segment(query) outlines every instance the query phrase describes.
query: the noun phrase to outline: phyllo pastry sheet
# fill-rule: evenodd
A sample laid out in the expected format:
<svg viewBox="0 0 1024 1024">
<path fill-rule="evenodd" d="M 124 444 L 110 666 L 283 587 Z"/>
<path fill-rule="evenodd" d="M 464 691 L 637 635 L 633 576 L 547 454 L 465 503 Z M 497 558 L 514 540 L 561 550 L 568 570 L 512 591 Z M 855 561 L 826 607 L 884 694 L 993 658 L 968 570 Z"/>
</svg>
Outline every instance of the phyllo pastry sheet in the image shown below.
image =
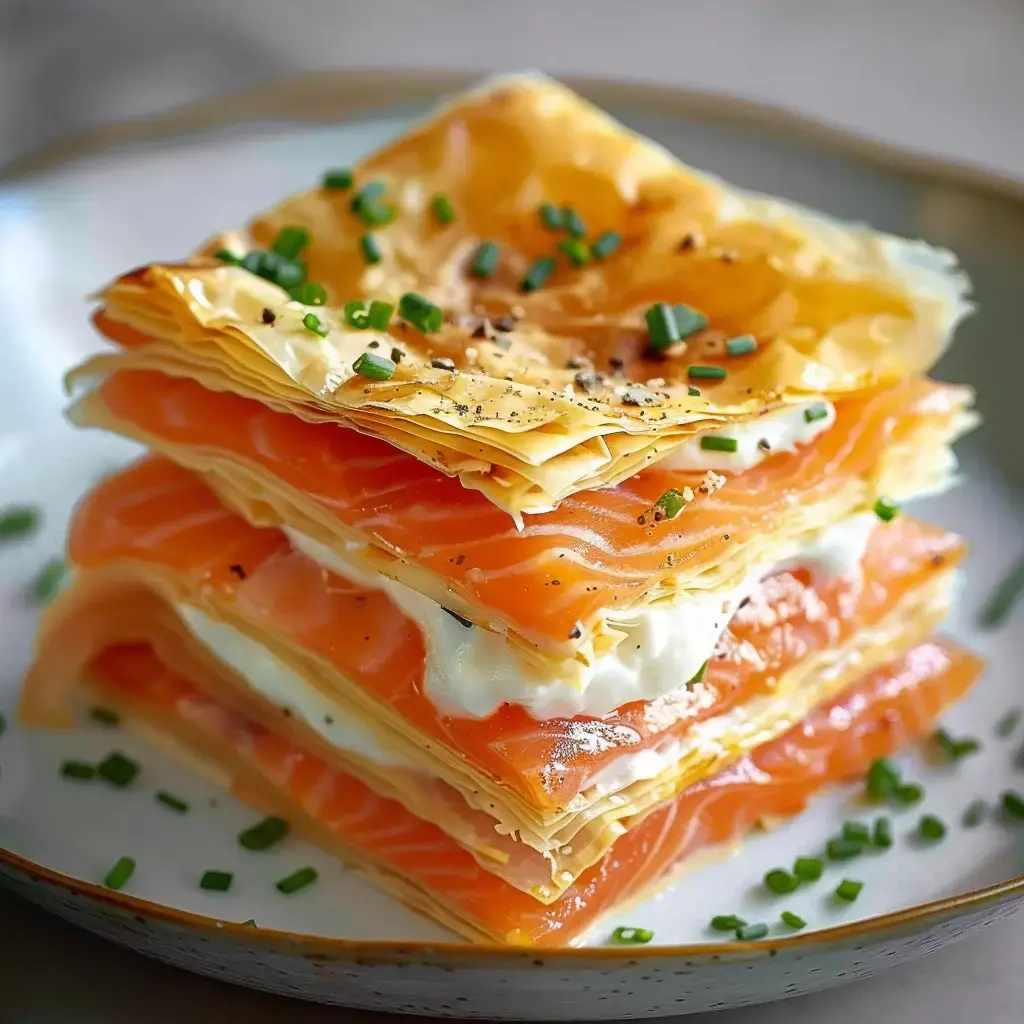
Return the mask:
<svg viewBox="0 0 1024 1024">
<path fill-rule="evenodd" d="M 965 692 L 981 669 L 974 656 L 947 645 L 924 643 L 901 655 L 776 739 L 765 744 L 713 778 L 690 787 L 645 816 L 557 900 L 545 906 L 484 868 L 437 826 L 367 787 L 356 777 L 197 689 L 187 678 L 173 672 L 146 646 L 111 647 L 92 660 L 77 691 L 64 696 L 98 699 L 192 765 L 227 783 L 238 796 L 265 812 L 283 817 L 293 829 L 329 850 L 409 906 L 471 940 L 543 946 L 569 944 L 583 935 L 604 914 L 653 891 L 695 862 L 695 855 L 739 840 L 760 824 L 798 813 L 828 785 L 862 775 L 875 758 L 892 754 L 904 743 L 927 733 L 943 710 Z"/>
<path fill-rule="evenodd" d="M 550 509 L 572 494 L 621 482 L 709 429 L 742 424 L 768 412 L 885 386 L 928 371 L 967 309 L 968 283 L 950 254 L 859 227 L 845 226 L 784 202 L 741 191 L 686 166 L 666 151 L 628 131 L 563 87 L 540 77 L 515 77 L 467 94 L 347 171 L 328 172 L 320 187 L 294 195 L 239 230 L 218 235 L 181 262 L 149 264 L 124 275 L 103 290 L 97 324 L 122 350 L 85 367 L 86 375 L 118 365 L 158 370 L 252 399 L 310 422 L 343 424 L 382 439 L 475 489 L 513 516 Z"/>
<path fill-rule="evenodd" d="M 932 631 L 947 611 L 950 583 L 963 549 L 956 537 L 905 516 L 873 526 L 861 559 L 849 574 L 820 580 L 804 567 L 775 573 L 755 587 L 723 632 L 701 677 L 658 700 L 628 702 L 608 715 L 535 719 L 523 705 L 505 704 L 486 718 L 448 715 L 431 700 L 430 640 L 383 591 L 327 571 L 296 550 L 282 530 L 253 527 L 220 504 L 201 479 L 164 459 L 151 456 L 97 486 L 75 514 L 68 545 L 76 580 L 46 613 L 25 698 L 25 713 L 35 724 L 65 725 L 66 695 L 90 661 L 109 646 L 143 643 L 205 695 L 357 777 L 377 793 L 434 822 L 489 870 L 543 902 L 555 901 L 647 812 L 727 767 Z"/>
</svg>

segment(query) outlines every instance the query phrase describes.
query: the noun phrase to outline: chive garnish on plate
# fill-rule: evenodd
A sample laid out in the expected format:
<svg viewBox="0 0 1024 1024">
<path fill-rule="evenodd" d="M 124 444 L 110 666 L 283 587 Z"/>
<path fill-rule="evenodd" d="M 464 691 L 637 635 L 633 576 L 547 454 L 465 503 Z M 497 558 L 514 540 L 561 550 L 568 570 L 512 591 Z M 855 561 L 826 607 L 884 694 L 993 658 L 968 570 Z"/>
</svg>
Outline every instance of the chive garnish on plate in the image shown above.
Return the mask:
<svg viewBox="0 0 1024 1024">
<path fill-rule="evenodd" d="M 889 798 L 900 784 L 901 778 L 900 770 L 893 762 L 886 758 L 877 758 L 869 767 L 866 777 L 866 788 L 867 796 L 873 800 L 885 800 Z"/>
<path fill-rule="evenodd" d="M 381 261 L 382 255 L 379 244 L 375 236 L 369 232 L 361 236 L 359 243 L 362 254 L 366 263 L 373 265 Z"/>
<path fill-rule="evenodd" d="M 730 914 L 728 915 L 717 915 L 711 919 L 710 924 L 711 929 L 718 931 L 725 931 L 734 932 L 739 928 L 747 924 L 746 920 L 736 915 Z"/>
<path fill-rule="evenodd" d="M 680 340 L 680 335 L 672 307 L 667 303 L 661 302 L 653 305 L 647 309 L 644 315 L 647 326 L 650 346 L 654 349 L 660 351 L 668 348 Z"/>
<path fill-rule="evenodd" d="M 706 379 L 710 380 L 723 379 L 727 376 L 726 368 L 707 365 L 692 365 L 687 368 L 688 377 L 691 379 Z"/>
<path fill-rule="evenodd" d="M 778 894 L 787 894 L 796 890 L 800 884 L 800 879 L 784 870 L 777 868 L 766 873 L 763 880 L 766 887 L 772 892 Z"/>
<path fill-rule="evenodd" d="M 124 788 L 132 784 L 140 770 L 138 763 L 120 752 L 114 751 L 107 756 L 97 767 L 97 772 L 103 779 L 120 788 Z"/>
<path fill-rule="evenodd" d="M 971 737 L 954 738 L 945 728 L 939 728 L 934 734 L 933 739 L 939 750 L 950 760 L 958 760 L 978 752 L 981 748 L 980 741 Z"/>
<path fill-rule="evenodd" d="M 520 285 L 520 290 L 524 292 L 532 292 L 541 288 L 556 268 L 556 261 L 549 257 L 542 257 L 534 260 Z"/>
<path fill-rule="evenodd" d="M 377 300 L 372 300 L 367 315 L 368 326 L 374 329 L 384 331 L 388 329 L 395 308 L 393 304 Z"/>
<path fill-rule="evenodd" d="M 455 210 L 449 198 L 443 194 L 437 194 L 431 199 L 430 206 L 431 212 L 439 224 L 443 225 L 447 225 L 453 222 L 456 216 Z"/>
<path fill-rule="evenodd" d="M 902 783 L 893 790 L 892 797 L 896 803 L 906 806 L 910 806 L 920 802 L 924 795 L 923 787 L 915 783 Z"/>
<path fill-rule="evenodd" d="M 735 935 L 737 940 L 744 941 L 756 941 L 766 937 L 769 930 L 768 925 L 764 923 L 755 923 L 753 924 L 746 924 L 736 929 Z"/>
<path fill-rule="evenodd" d="M 919 838 L 926 841 L 933 842 L 943 839 L 946 834 L 947 829 L 945 824 L 940 819 L 933 815 L 925 815 L 919 820 L 917 832 Z"/>
<path fill-rule="evenodd" d="M 328 325 L 322 322 L 316 314 L 310 313 L 304 316 L 302 322 L 304 327 L 309 331 L 322 337 L 326 337 L 329 333 L 330 329 Z"/>
<path fill-rule="evenodd" d="M 577 238 L 581 238 L 587 234 L 587 230 L 585 225 L 578 213 L 572 207 L 564 207 L 561 213 L 561 220 L 562 226 L 570 236 Z"/>
<path fill-rule="evenodd" d="M 972 802 L 964 811 L 961 819 L 962 825 L 966 828 L 973 828 L 977 827 L 982 823 L 988 812 L 988 807 L 985 801 L 979 799 Z"/>
<path fill-rule="evenodd" d="M 736 453 L 738 450 L 738 440 L 734 438 L 715 436 L 702 436 L 700 446 L 702 450 L 729 453 Z"/>
<path fill-rule="evenodd" d="M 309 231 L 303 227 L 295 226 L 286 226 L 279 232 L 271 246 L 273 252 L 289 260 L 295 260 L 309 243 L 311 238 Z"/>
<path fill-rule="evenodd" d="M 698 388 L 691 385 L 688 388 L 688 396 L 693 397 L 699 397 L 701 393 Z"/>
<path fill-rule="evenodd" d="M 875 820 L 871 840 L 873 846 L 882 849 L 889 849 L 893 844 L 892 826 L 890 819 L 884 817 L 880 817 Z"/>
<path fill-rule="evenodd" d="M 653 931 L 644 928 L 634 927 L 618 927 L 612 932 L 611 941 L 616 944 L 633 945 L 649 943 L 653 939 L 654 935 Z"/>
<path fill-rule="evenodd" d="M 61 588 L 68 575 L 66 563 L 60 558 L 47 561 L 37 573 L 32 582 L 30 591 L 32 599 L 36 602 L 45 604 L 54 598 Z"/>
<path fill-rule="evenodd" d="M 325 287 L 317 282 L 305 282 L 291 290 L 291 297 L 296 301 L 304 305 L 322 306 L 327 302 L 327 293 Z"/>
<path fill-rule="evenodd" d="M 12 506 L 0 511 L 0 541 L 12 540 L 26 537 L 36 532 L 41 522 L 41 511 L 35 506 Z"/>
<path fill-rule="evenodd" d="M 871 835 L 869 827 L 864 822 L 852 821 L 845 821 L 842 827 L 842 838 L 846 840 L 864 845 L 868 844 L 871 840 Z"/>
<path fill-rule="evenodd" d="M 807 923 L 803 918 L 789 911 L 783 911 L 780 916 L 782 923 L 792 929 L 797 930 L 805 928 Z"/>
<path fill-rule="evenodd" d="M 573 266 L 579 268 L 589 263 L 591 254 L 588 246 L 581 238 L 574 237 L 565 239 L 559 243 L 558 248 L 568 259 Z"/>
<path fill-rule="evenodd" d="M 538 214 L 542 224 L 547 229 L 553 231 L 563 228 L 562 213 L 552 203 L 544 203 L 538 209 Z"/>
<path fill-rule="evenodd" d="M 839 837 L 828 840 L 826 847 L 826 851 L 827 855 L 830 860 L 842 860 L 851 859 L 860 856 L 863 851 L 863 844 Z"/>
<path fill-rule="evenodd" d="M 472 276 L 484 279 L 492 276 L 499 262 L 500 250 L 496 243 L 489 241 L 484 241 L 478 247 L 469 266 L 469 271 Z"/>
<path fill-rule="evenodd" d="M 1024 713 L 1021 708 L 1017 707 L 1009 709 L 1001 716 L 996 725 L 995 730 L 997 736 L 1001 738 L 1007 738 L 1015 731 L 1019 724 Z"/>
<path fill-rule="evenodd" d="M 1002 794 L 1000 806 L 1002 811 L 1005 816 L 1016 821 L 1024 821 L 1024 798 L 1019 793 L 1012 791 L 1006 791 Z"/>
<path fill-rule="evenodd" d="M 701 683 L 705 676 L 709 661 L 710 660 L 706 659 L 686 684 L 686 688 L 688 691 L 692 690 L 695 685 Z"/>
<path fill-rule="evenodd" d="M 68 760 L 61 765 L 60 773 L 63 778 L 79 781 L 88 781 L 94 779 L 97 773 L 97 768 L 93 765 L 85 762 L 74 760 Z"/>
<path fill-rule="evenodd" d="M 362 218 L 366 210 L 377 204 L 382 197 L 386 189 L 386 185 L 383 181 L 377 180 L 370 182 L 358 189 L 352 198 L 349 205 L 352 212 Z"/>
<path fill-rule="evenodd" d="M 109 871 L 103 881 L 104 886 L 115 891 L 120 890 L 130 879 L 134 873 L 136 866 L 134 859 L 123 855 Z"/>
<path fill-rule="evenodd" d="M 656 521 L 663 519 L 673 519 L 682 511 L 686 504 L 686 500 L 681 492 L 673 488 L 666 491 L 656 500 L 654 508 Z"/>
<path fill-rule="evenodd" d="M 121 722 L 120 715 L 115 711 L 99 705 L 90 708 L 89 713 L 90 718 L 98 723 L 108 727 L 115 727 Z"/>
<path fill-rule="evenodd" d="M 350 188 L 353 182 L 353 171 L 349 168 L 341 168 L 329 170 L 323 175 L 321 183 L 323 188 L 329 190 L 344 190 Z"/>
<path fill-rule="evenodd" d="M 599 261 L 604 261 L 618 248 L 621 243 L 621 238 L 619 234 L 614 231 L 608 231 L 601 235 L 591 246 L 591 252 L 594 258 Z"/>
<path fill-rule="evenodd" d="M 818 858 L 804 857 L 797 857 L 794 863 L 793 875 L 802 882 L 814 882 L 821 878 L 824 868 L 823 861 Z"/>
<path fill-rule="evenodd" d="M 837 898 L 846 902 L 854 902 L 858 897 L 863 888 L 863 882 L 847 879 L 843 879 L 834 891 Z"/>
<path fill-rule="evenodd" d="M 226 892 L 230 889 L 233 882 L 233 874 L 229 872 L 217 870 L 206 870 L 200 878 L 200 888 L 207 891 L 220 892 Z"/>
<path fill-rule="evenodd" d="M 829 412 L 828 406 L 823 403 L 816 403 L 804 409 L 804 421 L 809 424 L 828 418 Z"/>
<path fill-rule="evenodd" d="M 7 721 L 5 715 L 0 711 L 0 735 L 1 737 L 6 730 L 7 726 Z"/>
<path fill-rule="evenodd" d="M 364 301 L 354 300 L 346 303 L 343 308 L 343 316 L 347 324 L 352 327 L 359 330 L 367 329 L 369 326 L 369 320 Z"/>
<path fill-rule="evenodd" d="M 241 832 L 238 837 L 239 844 L 246 849 L 254 851 L 265 851 L 285 837 L 289 831 L 289 826 L 284 820 L 278 817 L 269 817 Z"/>
<path fill-rule="evenodd" d="M 414 292 L 407 292 L 401 296 L 399 303 L 399 315 L 414 326 L 422 333 L 433 333 L 439 330 L 443 323 L 444 314 L 440 307 L 424 297 Z"/>
<path fill-rule="evenodd" d="M 190 805 L 184 800 L 166 791 L 158 791 L 155 795 L 156 801 L 180 814 L 187 813 L 190 809 Z"/>
<path fill-rule="evenodd" d="M 986 628 L 994 628 L 1000 625 L 1008 618 L 1024 591 L 1024 556 L 1022 556 L 998 585 L 983 608 L 981 615 L 981 624 Z"/>
<path fill-rule="evenodd" d="M 390 380 L 396 369 L 396 364 L 388 358 L 372 352 L 363 352 L 353 363 L 353 369 L 356 374 L 379 381 Z"/>
<path fill-rule="evenodd" d="M 756 351 L 757 347 L 757 342 L 753 335 L 748 334 L 734 337 L 726 340 L 725 345 L 727 354 L 731 357 L 737 357 L 750 354 Z"/>
<path fill-rule="evenodd" d="M 684 304 L 673 305 L 673 314 L 676 322 L 679 338 L 684 339 L 706 328 L 708 324 L 708 319 L 706 315 Z"/>
<path fill-rule="evenodd" d="M 290 895 L 312 884 L 317 880 L 318 874 L 313 867 L 305 867 L 278 881 L 275 886 L 280 892 Z"/>
<path fill-rule="evenodd" d="M 879 496 L 874 505 L 874 512 L 881 521 L 886 522 L 892 521 L 900 511 L 900 506 L 895 502 L 885 496 Z"/>
</svg>

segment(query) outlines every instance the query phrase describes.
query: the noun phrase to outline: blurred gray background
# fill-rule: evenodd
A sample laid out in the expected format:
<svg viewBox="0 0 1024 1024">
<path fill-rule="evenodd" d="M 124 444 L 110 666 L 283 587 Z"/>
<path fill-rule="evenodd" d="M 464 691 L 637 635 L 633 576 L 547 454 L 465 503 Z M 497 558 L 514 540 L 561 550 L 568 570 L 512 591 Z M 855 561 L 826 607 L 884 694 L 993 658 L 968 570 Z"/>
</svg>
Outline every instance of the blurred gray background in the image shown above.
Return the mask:
<svg viewBox="0 0 1024 1024">
<path fill-rule="evenodd" d="M 106 121 L 140 117 L 176 105 L 307 70 L 336 67 L 539 68 L 561 74 L 603 75 L 672 83 L 752 97 L 917 150 L 951 157 L 1024 179 L 1024 2 L 1018 0 L 568 0 L 174 0 L 0 0 L 0 165 L 62 137 Z"/>
</svg>

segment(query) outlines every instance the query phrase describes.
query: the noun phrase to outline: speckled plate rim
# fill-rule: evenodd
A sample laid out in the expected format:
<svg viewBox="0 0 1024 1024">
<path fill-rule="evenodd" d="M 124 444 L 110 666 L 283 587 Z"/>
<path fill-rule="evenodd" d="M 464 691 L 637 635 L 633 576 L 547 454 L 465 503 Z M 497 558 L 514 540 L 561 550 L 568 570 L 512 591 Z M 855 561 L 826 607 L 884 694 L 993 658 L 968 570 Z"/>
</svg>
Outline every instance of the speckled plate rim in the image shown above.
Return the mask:
<svg viewBox="0 0 1024 1024">
<path fill-rule="evenodd" d="M 183 929 L 234 937 L 247 946 L 284 947 L 305 957 L 336 961 L 395 962 L 415 956 L 419 962 L 470 965 L 532 967 L 553 961 L 575 967 L 607 967 L 649 959 L 699 959 L 712 963 L 831 946 L 927 924 L 1024 897 L 1024 876 L 884 914 L 811 932 L 752 942 L 714 942 L 622 947 L 522 947 L 461 942 L 358 941 L 248 926 L 178 909 L 111 890 L 46 867 L 0 847 L 0 879 L 8 871 L 128 913 L 143 915 Z M 105 125 L 54 145 L 0 170 L 0 184 L 27 178 L 70 161 L 130 142 L 154 141 L 249 121 L 330 123 L 342 116 L 372 117 L 377 109 L 458 91 L 486 76 L 487 72 L 472 70 L 341 69 L 300 75 L 170 111 L 154 118 Z M 623 106 L 781 134 L 863 162 L 948 183 L 1024 203 L 1024 183 L 976 167 L 907 151 L 760 102 L 674 86 L 575 76 L 559 76 L 570 86 L 600 106 Z"/>
</svg>

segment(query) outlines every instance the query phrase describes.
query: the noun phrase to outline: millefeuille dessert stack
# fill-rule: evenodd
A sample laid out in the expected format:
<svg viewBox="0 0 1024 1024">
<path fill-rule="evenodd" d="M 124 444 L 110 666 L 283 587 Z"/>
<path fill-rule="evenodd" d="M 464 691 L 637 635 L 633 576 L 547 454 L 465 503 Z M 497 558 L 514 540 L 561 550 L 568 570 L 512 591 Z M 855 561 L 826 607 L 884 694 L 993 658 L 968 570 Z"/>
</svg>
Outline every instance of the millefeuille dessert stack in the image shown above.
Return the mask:
<svg viewBox="0 0 1024 1024">
<path fill-rule="evenodd" d="M 547 79 L 515 76 L 463 96 L 350 170 L 341 170 L 176 264 L 148 264 L 104 289 L 94 323 L 114 345 L 72 372 L 74 422 L 139 440 L 154 453 L 97 485 L 76 511 L 68 548 L 75 579 L 47 612 L 21 710 L 30 724 L 64 726 L 81 699 L 100 700 L 409 904 L 472 940 L 551 945 L 574 941 L 602 914 L 665 883 L 698 851 L 738 840 L 763 821 L 797 813 L 815 795 L 924 733 L 980 672 L 977 658 L 931 636 L 946 615 L 960 539 L 899 512 L 904 501 L 943 490 L 955 477 L 951 443 L 974 422 L 970 391 L 924 377 L 967 310 L 967 283 L 948 254 L 735 190 L 687 167 Z"/>
</svg>

